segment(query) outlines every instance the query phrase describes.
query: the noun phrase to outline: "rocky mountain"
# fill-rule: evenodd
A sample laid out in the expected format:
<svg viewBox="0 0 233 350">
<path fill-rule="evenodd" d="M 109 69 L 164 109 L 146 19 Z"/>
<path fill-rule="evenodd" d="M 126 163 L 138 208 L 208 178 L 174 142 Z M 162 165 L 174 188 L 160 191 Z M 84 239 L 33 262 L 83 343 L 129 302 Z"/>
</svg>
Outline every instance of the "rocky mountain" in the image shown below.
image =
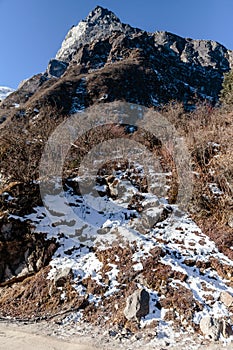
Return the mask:
<svg viewBox="0 0 233 350">
<path fill-rule="evenodd" d="M 38 103 L 41 99 L 45 100 L 50 94 L 52 86 L 60 91 L 58 95 L 64 94 L 66 102 L 63 95 L 63 107 L 69 113 L 79 107 L 73 107 L 74 101 L 79 101 L 79 96 L 76 92 L 82 78 L 86 78 L 84 86 L 86 92 L 84 104 L 86 108 L 93 104 L 101 98 L 108 95 L 105 102 L 124 99 L 129 102 L 138 103 L 150 107 L 166 103 L 171 100 L 182 101 L 186 106 L 191 109 L 197 99 L 206 100 L 212 103 L 216 103 L 221 89 L 223 74 L 231 68 L 233 63 L 233 52 L 216 42 L 208 40 L 196 40 L 183 38 L 168 32 L 161 32 L 149 33 L 122 23 L 111 11 L 98 6 L 89 14 L 87 18 L 71 28 L 55 58 L 50 61 L 46 72 L 35 76 L 22 84 L 18 90 L 1 108 L 8 107 L 14 103 L 34 102 L 34 94 Z M 59 97 L 54 95 L 53 102 L 59 105 Z M 123 87 L 119 89 L 122 79 L 126 82 Z M 98 85 L 98 89 L 93 87 Z M 132 91 L 131 86 L 135 86 Z"/>
<path fill-rule="evenodd" d="M 91 323 L 107 331 L 110 337 L 134 341 L 141 348 L 148 342 L 153 347 L 163 340 L 162 347 L 192 333 L 202 339 L 231 341 L 233 336 L 233 244 L 231 207 L 232 210 L 232 147 L 232 113 L 216 118 L 211 105 L 217 104 L 223 76 L 233 65 L 233 53 L 215 41 L 186 39 L 167 32 L 149 33 L 122 23 L 111 11 L 98 6 L 82 22 L 71 28 L 55 58 L 51 59 L 45 72 L 36 75 L 21 83 L 18 89 L 7 97 L 0 106 L 0 320 L 34 321 L 53 320 L 63 328 Z M 213 129 L 208 129 L 214 122 Z"/>
</svg>

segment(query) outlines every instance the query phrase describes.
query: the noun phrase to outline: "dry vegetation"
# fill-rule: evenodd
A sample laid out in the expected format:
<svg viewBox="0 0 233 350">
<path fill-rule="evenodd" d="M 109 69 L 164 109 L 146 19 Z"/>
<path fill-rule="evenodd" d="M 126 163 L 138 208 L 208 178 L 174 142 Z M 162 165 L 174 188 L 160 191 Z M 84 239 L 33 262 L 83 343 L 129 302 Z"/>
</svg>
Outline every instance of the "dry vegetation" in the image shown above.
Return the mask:
<svg viewBox="0 0 233 350">
<path fill-rule="evenodd" d="M 192 113 L 184 113 L 182 105 L 177 104 L 171 104 L 163 108 L 162 112 L 176 127 L 178 131 L 185 139 L 192 157 L 193 179 L 193 197 L 188 208 L 196 222 L 200 225 L 204 232 L 217 242 L 220 249 L 232 258 L 233 254 L 230 248 L 233 244 L 233 141 L 233 112 L 223 108 L 213 108 L 207 104 L 201 105 Z M 211 186 L 215 188 L 215 193 L 211 190 Z"/>
<path fill-rule="evenodd" d="M 185 112 L 182 105 L 178 103 L 170 103 L 158 111 L 174 125 L 179 134 L 183 137 L 191 155 L 193 175 L 193 188 L 192 199 L 189 203 L 189 210 L 195 220 L 211 238 L 217 242 L 220 249 L 232 257 L 233 253 L 230 248 L 233 244 L 232 228 L 233 224 L 233 112 L 223 108 L 214 108 L 207 104 L 200 104 L 194 112 Z M 0 160 L 1 172 L 8 177 L 8 183 L 13 181 L 30 182 L 38 178 L 38 166 L 45 143 L 51 133 L 66 117 L 58 114 L 56 108 L 47 106 L 43 108 L 39 115 L 33 115 L 33 110 L 20 119 L 13 119 L 6 129 L 1 130 L 0 151 Z M 77 169 L 83 156 L 99 143 L 114 138 L 130 138 L 143 144 L 160 158 L 162 168 L 167 171 L 171 171 L 174 178 L 170 192 L 170 202 L 175 202 L 177 193 L 176 172 L 172 151 L 163 147 L 158 140 L 148 133 L 143 132 L 140 128 L 132 135 L 125 133 L 125 126 L 110 124 L 104 127 L 93 129 L 76 142 L 74 147 L 72 147 L 66 160 L 64 171 L 64 176 L 71 176 L 76 175 Z"/>
</svg>

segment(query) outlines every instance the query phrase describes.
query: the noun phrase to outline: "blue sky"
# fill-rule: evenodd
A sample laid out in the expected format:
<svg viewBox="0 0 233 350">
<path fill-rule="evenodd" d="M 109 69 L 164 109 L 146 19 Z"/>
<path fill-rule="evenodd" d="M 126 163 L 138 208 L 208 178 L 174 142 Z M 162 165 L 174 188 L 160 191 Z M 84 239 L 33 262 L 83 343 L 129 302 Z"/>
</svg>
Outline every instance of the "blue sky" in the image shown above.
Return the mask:
<svg viewBox="0 0 233 350">
<path fill-rule="evenodd" d="M 210 39 L 218 41 L 233 51 L 233 23 L 232 19 L 233 9 L 233 0 L 142 0 L 102 0 L 97 1 L 91 0 L 0 0 L 0 35 L 1 41 L 0 64 L 0 86 L 4 85 L 16 88 L 20 81 L 45 70 L 49 59 L 54 57 L 70 27 L 86 17 L 91 10 L 97 5 L 109 8 L 124 22 L 148 31 L 165 30 L 175 33 L 181 36 L 199 39 Z"/>
</svg>

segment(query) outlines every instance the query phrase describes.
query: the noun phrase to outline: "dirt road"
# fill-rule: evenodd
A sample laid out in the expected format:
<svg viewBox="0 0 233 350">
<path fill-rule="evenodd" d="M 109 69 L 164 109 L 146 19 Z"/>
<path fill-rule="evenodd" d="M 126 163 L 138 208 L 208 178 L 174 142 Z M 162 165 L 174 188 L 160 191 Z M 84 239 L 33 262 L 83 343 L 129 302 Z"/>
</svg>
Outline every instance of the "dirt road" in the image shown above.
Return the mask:
<svg viewBox="0 0 233 350">
<path fill-rule="evenodd" d="M 95 348 L 88 339 L 83 338 L 79 341 L 79 337 L 70 339 L 70 342 L 65 341 L 49 336 L 41 335 L 40 330 L 30 326 L 25 328 L 18 327 L 12 327 L 8 325 L 0 324 L 0 350 L 65 350 L 101 350 L 112 349 L 117 350 L 123 347 L 120 347 L 115 344 L 109 345 L 111 344 L 101 344 L 100 340 L 96 339 L 95 344 L 99 344 Z M 210 345 L 200 345 L 193 346 L 189 347 L 188 344 L 182 344 L 183 349 L 202 350 L 232 350 L 233 348 L 232 343 L 224 346 L 222 343 L 214 343 Z M 145 346 L 144 349 L 147 350 L 160 350 L 162 346 Z M 182 348 L 178 344 L 176 346 L 166 347 L 164 349 L 171 350 L 180 350 Z M 131 346 L 124 347 L 125 350 L 132 349 L 132 343 Z"/>
<path fill-rule="evenodd" d="M 32 334 L 19 330 L 12 330 L 1 325 L 0 326 L 0 350 L 60 350 L 97 350 L 97 349 L 84 344 L 73 343 L 69 343 L 54 339 L 55 338 Z"/>
</svg>

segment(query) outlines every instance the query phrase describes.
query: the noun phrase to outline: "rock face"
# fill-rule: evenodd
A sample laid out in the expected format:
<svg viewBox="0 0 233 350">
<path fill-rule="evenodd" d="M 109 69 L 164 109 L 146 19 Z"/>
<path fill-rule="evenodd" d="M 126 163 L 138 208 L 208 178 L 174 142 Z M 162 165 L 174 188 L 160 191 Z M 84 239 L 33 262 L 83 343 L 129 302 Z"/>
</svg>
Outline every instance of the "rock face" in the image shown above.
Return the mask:
<svg viewBox="0 0 233 350">
<path fill-rule="evenodd" d="M 87 17 L 76 26 L 72 27 L 65 38 L 55 58 L 50 61 L 45 73 L 39 74 L 22 83 L 17 91 L 6 99 L 0 108 L 0 117 L 9 115 L 9 108 L 21 103 L 37 104 L 36 108 L 41 104 L 55 105 L 66 114 L 71 114 L 87 107 L 101 101 L 106 102 L 117 100 L 124 100 L 131 103 L 141 104 L 149 107 L 158 106 L 173 100 L 181 101 L 188 110 L 193 109 L 197 100 L 206 101 L 213 104 L 217 103 L 222 84 L 223 76 L 233 65 L 233 53 L 222 45 L 216 42 L 208 40 L 196 40 L 181 37 L 165 31 L 158 31 L 154 33 L 149 33 L 122 23 L 118 17 L 107 9 L 97 6 Z M 80 94 L 79 84 L 85 80 L 85 94 Z M 56 90 L 56 95 L 53 94 L 53 86 Z"/>
<path fill-rule="evenodd" d="M 28 226 L 18 220 L 10 220 L 5 218 L 0 220 L 0 257 L 1 255 L 0 264 L 0 286 L 9 285 L 16 282 L 24 280 L 27 277 L 34 274 L 47 265 L 57 247 L 54 241 L 46 240 L 43 235 L 31 234 Z"/>
<path fill-rule="evenodd" d="M 81 46 L 84 46 L 92 41 L 101 41 L 105 38 L 111 36 L 114 32 L 128 34 L 137 31 L 128 25 L 122 24 L 120 20 L 116 17 L 114 13 L 110 11 L 99 6 L 97 6 L 88 16 L 85 20 L 81 21 L 78 25 L 71 28 L 62 44 L 62 46 L 55 57 L 60 60 L 69 61 Z"/>
<path fill-rule="evenodd" d="M 48 264 L 57 247 L 55 240 L 47 240 L 44 234 L 38 235 L 32 232 L 32 228 L 29 223 L 21 221 L 19 215 L 24 215 L 32 210 L 32 206 L 34 201 L 40 202 L 36 198 L 38 195 L 38 190 L 33 186 L 27 188 L 26 184 L 13 183 L 4 188 L 7 192 L 0 192 L 0 270 L 0 286 L 6 285 L 10 285 L 15 282 L 24 280 L 27 277 L 34 274 Z M 7 211 L 11 211 L 13 217 L 9 218 Z M 20 192 L 20 196 L 16 196 Z"/>
<path fill-rule="evenodd" d="M 164 32 L 160 31 L 153 34 L 137 29 L 121 23 L 119 19 L 112 12 L 97 6 L 89 15 L 85 20 L 80 22 L 77 26 L 72 27 L 62 44 L 61 48 L 57 53 L 56 58 L 72 64 L 79 64 L 84 66 L 89 69 L 98 69 L 103 67 L 110 63 L 125 62 L 130 59 L 145 67 L 150 70 L 151 80 L 147 103 L 157 104 L 162 103 L 174 98 L 188 102 L 189 98 L 196 94 L 199 98 L 206 99 L 213 102 L 217 101 L 221 86 L 223 73 L 229 70 L 232 65 L 232 61 L 233 53 L 217 42 L 206 40 L 195 40 L 183 38 L 168 32 Z"/>
<path fill-rule="evenodd" d="M 131 295 L 127 298 L 126 305 L 124 312 L 124 314 L 127 320 L 139 320 L 143 317 L 145 317 L 149 312 L 149 305 L 150 297 L 148 292 L 144 289 L 139 289 L 141 290 L 137 290 Z"/>
</svg>

